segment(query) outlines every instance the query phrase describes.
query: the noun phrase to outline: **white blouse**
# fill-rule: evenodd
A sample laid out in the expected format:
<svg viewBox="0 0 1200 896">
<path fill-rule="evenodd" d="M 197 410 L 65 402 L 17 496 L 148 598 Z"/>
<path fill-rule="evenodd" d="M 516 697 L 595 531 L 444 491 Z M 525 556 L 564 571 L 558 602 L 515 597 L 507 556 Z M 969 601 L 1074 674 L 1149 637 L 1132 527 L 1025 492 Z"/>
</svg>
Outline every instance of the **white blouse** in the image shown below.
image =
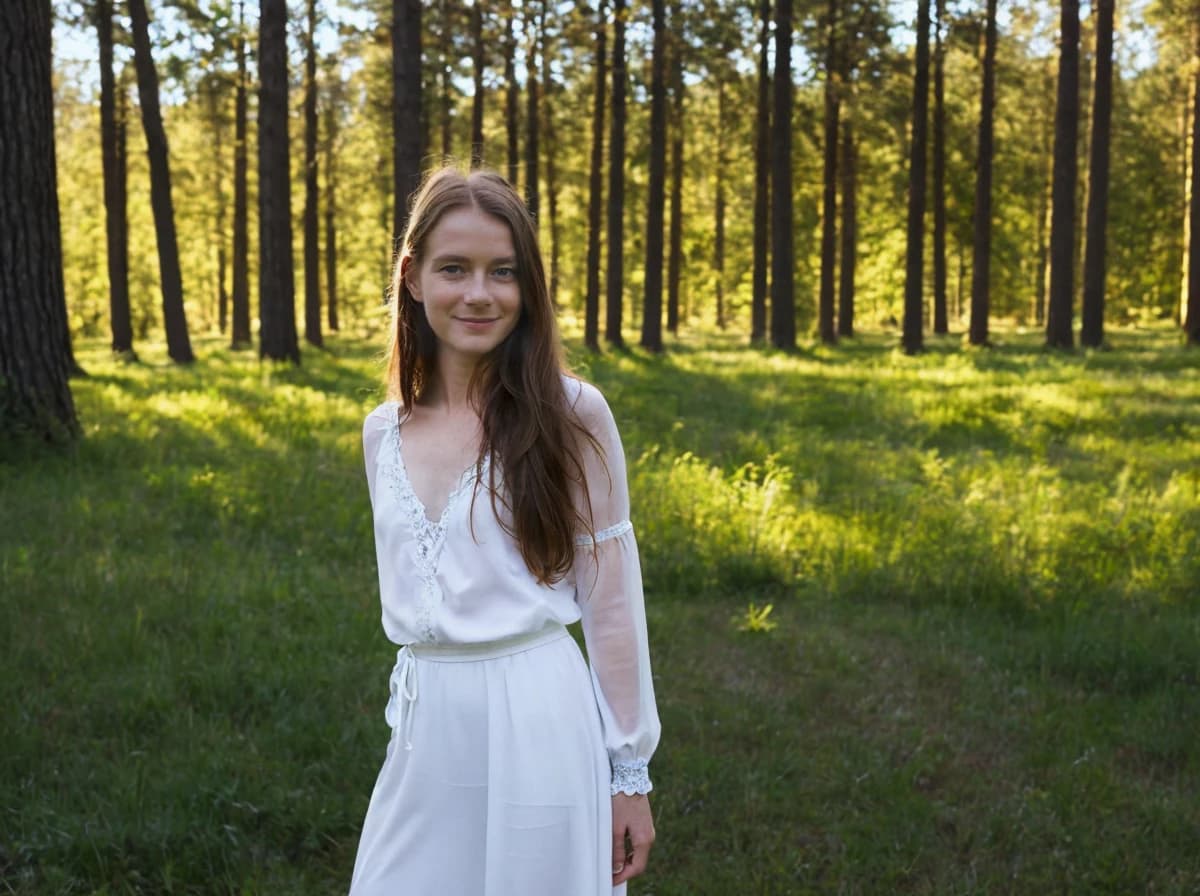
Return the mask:
<svg viewBox="0 0 1200 896">
<path fill-rule="evenodd" d="M 568 402 L 597 441 L 603 456 L 585 444 L 582 455 L 590 502 L 579 501 L 595 535 L 577 536 L 574 566 L 567 577 L 551 585 L 539 584 L 524 562 L 515 539 L 503 529 L 493 510 L 487 486 L 491 456 L 485 456 L 480 476 L 474 466 L 465 471 L 437 521 L 430 521 L 411 484 L 401 455 L 401 411 L 398 402 L 384 402 L 366 417 L 363 434 L 365 465 L 373 512 L 384 632 L 397 645 L 421 642 L 463 644 L 493 641 L 535 632 L 552 622 L 568 625 L 581 620 L 597 702 L 613 773 L 612 793 L 645 793 L 652 789 L 646 766 L 659 740 L 660 726 L 653 693 L 639 556 L 631 522 L 625 459 L 616 424 L 602 394 L 591 385 L 564 376 Z"/>
</svg>

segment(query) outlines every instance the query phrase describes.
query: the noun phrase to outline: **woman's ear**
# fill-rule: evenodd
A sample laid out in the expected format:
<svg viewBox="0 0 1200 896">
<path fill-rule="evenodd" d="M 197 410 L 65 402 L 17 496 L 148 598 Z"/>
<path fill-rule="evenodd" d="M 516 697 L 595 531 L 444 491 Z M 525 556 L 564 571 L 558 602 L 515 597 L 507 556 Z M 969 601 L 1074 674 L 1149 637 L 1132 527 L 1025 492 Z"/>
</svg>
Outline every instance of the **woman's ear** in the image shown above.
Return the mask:
<svg viewBox="0 0 1200 896">
<path fill-rule="evenodd" d="M 415 275 L 414 264 L 414 260 L 412 256 L 406 255 L 401 260 L 401 279 L 403 284 L 408 290 L 413 299 L 419 303 L 422 302 L 418 279 Z"/>
</svg>

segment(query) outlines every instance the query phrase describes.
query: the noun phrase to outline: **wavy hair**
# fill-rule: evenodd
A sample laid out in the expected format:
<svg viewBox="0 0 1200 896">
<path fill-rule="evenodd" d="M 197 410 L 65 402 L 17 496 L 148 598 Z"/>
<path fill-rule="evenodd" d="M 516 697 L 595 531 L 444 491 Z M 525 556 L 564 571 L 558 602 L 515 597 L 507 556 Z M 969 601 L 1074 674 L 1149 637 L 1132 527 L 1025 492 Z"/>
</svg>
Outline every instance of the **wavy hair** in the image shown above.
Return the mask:
<svg viewBox="0 0 1200 896">
<path fill-rule="evenodd" d="M 526 566 L 541 584 L 562 579 L 573 565 L 576 533 L 591 533 L 590 504 L 579 448 L 589 443 L 599 452 L 599 445 L 568 405 L 562 378 L 567 373 L 533 220 L 520 196 L 498 173 L 481 170 L 465 173 L 450 166 L 429 173 L 413 201 L 403 242 L 397 257 L 390 289 L 394 320 L 386 374 L 390 396 L 410 410 L 422 399 L 436 374 L 438 343 L 421 304 L 414 299 L 405 278 L 411 266 L 421 264 L 429 236 L 443 215 L 456 208 L 473 207 L 504 222 L 511 232 L 515 253 L 515 268 L 521 303 L 518 320 L 512 332 L 478 365 L 470 381 L 469 398 L 480 418 L 482 435 L 475 471 L 481 476 L 484 457 L 492 453 L 488 482 L 492 508 L 505 530 L 516 539 Z M 580 489 L 588 514 L 579 513 L 572 498 L 573 488 Z M 506 495 L 497 484 L 497 465 L 502 469 Z M 498 511 L 497 500 L 511 513 L 511 523 Z"/>
</svg>

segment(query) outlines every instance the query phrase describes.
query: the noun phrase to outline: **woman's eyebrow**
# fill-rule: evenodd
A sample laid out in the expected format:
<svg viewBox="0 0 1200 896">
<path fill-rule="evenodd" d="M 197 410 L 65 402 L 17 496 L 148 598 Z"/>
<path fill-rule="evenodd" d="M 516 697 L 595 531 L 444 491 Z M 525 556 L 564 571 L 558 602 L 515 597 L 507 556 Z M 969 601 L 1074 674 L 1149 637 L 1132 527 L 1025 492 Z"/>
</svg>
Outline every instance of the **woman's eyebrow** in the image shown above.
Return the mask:
<svg viewBox="0 0 1200 896">
<path fill-rule="evenodd" d="M 465 263 L 471 260 L 468 256 L 453 254 L 446 254 L 437 256 L 432 259 L 432 265 L 439 265 L 449 263 Z M 495 265 L 501 265 L 514 266 L 516 262 L 515 256 L 503 256 L 492 259 L 488 264 Z"/>
</svg>

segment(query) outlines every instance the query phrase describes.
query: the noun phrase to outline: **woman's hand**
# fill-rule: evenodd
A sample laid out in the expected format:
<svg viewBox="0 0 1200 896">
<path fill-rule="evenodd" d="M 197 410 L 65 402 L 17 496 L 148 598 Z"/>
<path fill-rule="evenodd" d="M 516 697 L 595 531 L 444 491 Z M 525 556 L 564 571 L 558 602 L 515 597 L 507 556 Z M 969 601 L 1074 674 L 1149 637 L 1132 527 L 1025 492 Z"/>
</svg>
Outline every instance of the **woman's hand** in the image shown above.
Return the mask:
<svg viewBox="0 0 1200 896">
<path fill-rule="evenodd" d="M 614 887 L 642 873 L 646 867 L 649 850 L 655 839 L 655 833 L 650 805 L 647 795 L 634 795 L 618 794 L 612 797 L 613 843 L 613 882 Z"/>
</svg>

